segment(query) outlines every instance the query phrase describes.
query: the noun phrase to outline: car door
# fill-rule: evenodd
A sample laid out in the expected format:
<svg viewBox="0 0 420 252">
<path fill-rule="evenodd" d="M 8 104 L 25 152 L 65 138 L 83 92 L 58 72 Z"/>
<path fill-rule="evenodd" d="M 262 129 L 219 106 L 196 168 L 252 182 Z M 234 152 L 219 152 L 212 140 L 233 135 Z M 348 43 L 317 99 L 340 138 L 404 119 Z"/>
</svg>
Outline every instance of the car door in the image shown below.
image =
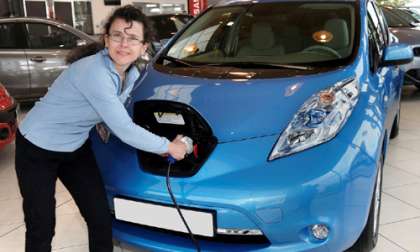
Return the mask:
<svg viewBox="0 0 420 252">
<path fill-rule="evenodd" d="M 11 95 L 18 99 L 23 98 L 26 96 L 30 87 L 30 80 L 28 64 L 25 52 L 25 48 L 27 47 L 26 42 L 23 24 L 16 22 L 4 22 L 0 24 L 0 82 L 4 84 Z"/>
<path fill-rule="evenodd" d="M 49 87 L 63 70 L 67 68 L 67 64 L 65 62 L 65 58 L 71 48 L 76 47 L 79 37 L 74 34 L 52 24 L 37 22 L 27 22 L 25 25 L 29 40 L 29 47 L 27 51 L 28 64 L 30 69 L 30 95 L 33 97 L 39 97 L 44 95 Z"/>
<path fill-rule="evenodd" d="M 378 13 L 374 3 L 370 1 L 367 6 L 368 16 L 368 25 L 369 47 L 371 78 L 376 85 L 378 94 L 377 98 L 382 107 L 381 109 L 384 113 L 384 118 L 388 119 L 385 123 L 388 129 L 390 127 L 390 123 L 392 123 L 391 116 L 388 116 L 392 110 L 391 103 L 392 105 L 394 100 L 392 94 L 395 83 L 393 72 L 396 66 L 382 66 L 381 64 L 385 48 L 388 44 L 388 35 L 385 31 L 380 19 L 382 17 Z"/>
</svg>

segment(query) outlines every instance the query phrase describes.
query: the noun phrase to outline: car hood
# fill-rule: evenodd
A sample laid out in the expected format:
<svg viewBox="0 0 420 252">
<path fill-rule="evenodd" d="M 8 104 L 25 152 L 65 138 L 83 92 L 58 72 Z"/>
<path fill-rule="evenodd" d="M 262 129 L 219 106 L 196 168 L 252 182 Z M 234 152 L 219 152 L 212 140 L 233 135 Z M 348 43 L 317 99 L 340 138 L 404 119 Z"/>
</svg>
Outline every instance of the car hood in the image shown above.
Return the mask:
<svg viewBox="0 0 420 252">
<path fill-rule="evenodd" d="M 420 44 L 420 27 L 402 27 L 400 28 L 390 28 L 391 33 L 395 35 L 398 38 L 400 43 L 405 43 L 411 45 L 415 45 Z"/>
<path fill-rule="evenodd" d="M 208 123 L 219 142 L 235 141 L 244 139 L 278 134 L 282 132 L 305 101 L 314 94 L 343 80 L 354 76 L 354 69 L 349 68 L 337 69 L 333 71 L 303 76 L 299 76 L 283 78 L 259 79 L 210 79 L 176 75 L 159 72 L 150 65 L 140 86 L 134 92 L 134 101 L 147 100 L 164 100 L 184 103 L 195 109 Z M 226 69 L 221 68 L 221 71 L 229 71 Z"/>
</svg>

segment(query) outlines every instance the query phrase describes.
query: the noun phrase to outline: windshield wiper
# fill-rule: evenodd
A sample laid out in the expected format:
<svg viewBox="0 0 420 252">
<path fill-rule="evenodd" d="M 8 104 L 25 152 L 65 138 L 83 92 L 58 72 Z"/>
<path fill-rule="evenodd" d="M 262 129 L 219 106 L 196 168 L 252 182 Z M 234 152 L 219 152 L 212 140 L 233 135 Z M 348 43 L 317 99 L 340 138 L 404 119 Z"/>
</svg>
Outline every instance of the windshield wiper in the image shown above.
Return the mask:
<svg viewBox="0 0 420 252">
<path fill-rule="evenodd" d="M 166 55 L 162 55 L 161 58 L 176 64 L 185 66 L 190 67 L 196 67 L 196 66 L 189 63 L 180 59 L 176 58 Z"/>
<path fill-rule="evenodd" d="M 306 71 L 313 70 L 313 67 L 307 66 L 293 65 L 287 64 L 265 63 L 267 62 L 225 62 L 223 63 L 213 63 L 205 64 L 203 65 L 210 66 L 231 66 L 235 67 L 252 68 L 267 68 L 265 67 L 276 68 L 287 69 L 302 70 Z"/>
</svg>

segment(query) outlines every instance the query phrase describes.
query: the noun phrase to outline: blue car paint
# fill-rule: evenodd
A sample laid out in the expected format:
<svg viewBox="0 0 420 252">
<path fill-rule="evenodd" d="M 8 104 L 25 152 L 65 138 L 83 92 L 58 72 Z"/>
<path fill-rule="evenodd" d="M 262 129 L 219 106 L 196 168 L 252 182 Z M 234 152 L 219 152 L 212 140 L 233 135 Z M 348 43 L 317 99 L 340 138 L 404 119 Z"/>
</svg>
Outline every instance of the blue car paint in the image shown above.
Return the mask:
<svg viewBox="0 0 420 252">
<path fill-rule="evenodd" d="M 271 244 L 224 244 L 208 241 L 199 242 L 204 251 L 341 251 L 351 246 L 359 236 L 367 220 L 379 156 L 386 148 L 391 127 L 398 112 L 403 74 L 398 66 L 382 67 L 376 75 L 369 71 L 367 36 L 362 35 L 357 55 L 353 63 L 341 69 L 320 74 L 287 78 L 248 80 L 244 82 L 221 79 L 216 80 L 163 74 L 157 71 L 150 65 L 147 70 L 147 76 L 137 91 L 134 100 L 165 100 L 182 102 L 196 109 L 207 121 L 219 141 L 215 149 L 196 175 L 188 178 L 172 178 L 172 190 L 181 206 L 215 210 L 217 214 L 217 228 L 257 228 L 263 231 Z M 361 92 L 358 103 L 344 127 L 332 140 L 301 152 L 269 162 L 267 158 L 281 133 L 301 106 L 311 95 L 351 76 L 359 82 Z M 107 145 L 101 142 L 94 132 L 92 138 L 94 148 L 106 187 L 111 207 L 114 195 L 162 203 L 172 204 L 166 189 L 164 177 L 146 173 L 139 167 L 136 150 L 113 137 Z M 115 221 L 114 226 L 114 237 L 120 241 L 155 251 L 195 251 L 190 239 Z M 330 228 L 330 235 L 326 241 L 316 241 L 309 233 L 308 226 L 321 222 Z M 366 10 L 361 0 L 361 34 L 367 34 Z"/>
</svg>

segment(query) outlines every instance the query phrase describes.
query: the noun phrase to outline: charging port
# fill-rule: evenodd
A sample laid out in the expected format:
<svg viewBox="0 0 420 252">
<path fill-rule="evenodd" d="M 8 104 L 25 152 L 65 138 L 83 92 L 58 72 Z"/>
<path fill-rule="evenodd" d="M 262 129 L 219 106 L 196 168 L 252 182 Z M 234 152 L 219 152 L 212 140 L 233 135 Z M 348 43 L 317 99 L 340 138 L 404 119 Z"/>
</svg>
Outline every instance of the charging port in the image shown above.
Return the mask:
<svg viewBox="0 0 420 252">
<path fill-rule="evenodd" d="M 140 101 L 134 104 L 133 119 L 135 123 L 152 132 L 158 135 L 167 137 L 170 141 L 180 134 L 190 137 L 193 141 L 194 145 L 194 151 L 184 159 L 173 164 L 171 170 L 171 176 L 176 177 L 190 177 L 197 173 L 201 166 L 207 159 L 217 144 L 217 139 L 213 134 L 211 129 L 207 122 L 201 116 L 201 115 L 192 108 L 182 103 L 167 101 Z M 168 165 L 167 159 L 159 155 L 138 150 L 138 158 L 141 168 L 147 172 L 165 177 Z"/>
</svg>

